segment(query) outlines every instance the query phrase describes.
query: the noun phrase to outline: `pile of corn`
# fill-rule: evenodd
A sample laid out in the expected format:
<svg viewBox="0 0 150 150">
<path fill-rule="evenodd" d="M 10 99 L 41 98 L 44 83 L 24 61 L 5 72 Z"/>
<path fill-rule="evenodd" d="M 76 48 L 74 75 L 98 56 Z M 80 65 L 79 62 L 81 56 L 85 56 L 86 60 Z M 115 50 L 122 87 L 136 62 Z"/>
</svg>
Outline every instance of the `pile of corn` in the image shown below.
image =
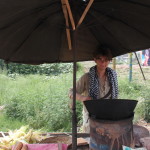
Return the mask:
<svg viewBox="0 0 150 150">
<path fill-rule="evenodd" d="M 33 129 L 29 129 L 29 127 L 27 126 L 22 126 L 20 129 L 12 131 L 11 129 L 9 132 L 8 131 L 9 135 L 9 136 L 0 137 L 0 150 L 20 150 L 20 149 L 17 148 L 20 147 L 21 147 L 21 150 L 22 150 L 26 150 L 26 145 L 24 144 L 29 144 L 38 143 L 42 140 L 48 137 L 46 136 L 42 136 L 40 131 L 34 131 Z"/>
</svg>

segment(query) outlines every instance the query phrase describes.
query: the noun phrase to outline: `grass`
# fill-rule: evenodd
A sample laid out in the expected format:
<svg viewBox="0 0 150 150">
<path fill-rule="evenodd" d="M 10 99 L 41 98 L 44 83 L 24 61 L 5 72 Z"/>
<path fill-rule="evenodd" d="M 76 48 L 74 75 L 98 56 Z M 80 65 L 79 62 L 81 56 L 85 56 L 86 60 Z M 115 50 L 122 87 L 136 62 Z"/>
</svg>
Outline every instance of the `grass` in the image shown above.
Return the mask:
<svg viewBox="0 0 150 150">
<path fill-rule="evenodd" d="M 23 125 L 29 124 L 31 127 L 36 129 L 43 128 L 44 131 L 57 131 L 61 132 L 66 131 L 71 131 L 71 113 L 69 108 L 69 104 L 68 91 L 71 86 L 72 88 L 73 80 L 73 76 L 71 72 L 66 74 L 62 74 L 58 76 L 33 75 L 23 76 L 7 76 L 4 74 L 0 74 L 0 104 L 9 106 L 6 113 L 0 113 L 0 131 L 8 131 L 8 129 L 14 129 L 19 128 Z M 132 78 L 132 82 L 129 82 L 129 70 L 127 65 L 117 65 L 116 70 L 118 74 L 119 86 L 119 99 L 134 99 L 139 101 L 137 107 L 135 111 L 135 121 L 141 118 L 145 117 L 145 108 L 149 114 L 149 109 L 147 109 L 150 105 L 145 104 L 146 101 L 150 101 L 150 93 L 149 95 L 150 87 L 150 67 L 144 67 L 143 69 L 145 76 L 147 80 L 144 81 L 139 67 L 136 65 L 133 66 Z M 82 113 L 82 107 L 81 103 L 77 103 L 77 110 L 78 122 L 82 123 L 81 119 Z M 80 70 L 77 74 L 77 79 L 84 73 Z"/>
<path fill-rule="evenodd" d="M 0 131 L 7 132 L 10 130 L 13 130 L 18 129 L 22 126 L 26 124 L 25 123 L 18 120 L 11 119 L 6 117 L 4 114 L 0 113 Z"/>
<path fill-rule="evenodd" d="M 0 124 L 0 128 L 5 131 L 9 128 L 5 128 L 5 124 L 9 124 L 9 127 L 11 129 L 15 128 L 8 122 L 11 120 L 12 124 L 19 122 L 17 127 L 24 125 L 24 121 L 28 125 L 29 125 L 33 128 L 37 129 L 41 128 L 46 131 L 71 131 L 71 115 L 69 107 L 69 102 L 68 91 L 71 86 L 72 88 L 72 73 L 68 73 L 66 74 L 62 74 L 58 76 L 33 75 L 9 77 L 4 75 L 0 75 L 0 81 L 2 81 L 0 87 L 1 91 L 0 100 L 1 105 L 5 105 L 6 107 L 4 114 L 3 119 L 0 120 L 4 123 Z M 78 73 L 77 77 L 80 76 L 79 73 Z M 81 113 L 81 111 L 78 112 Z"/>
</svg>

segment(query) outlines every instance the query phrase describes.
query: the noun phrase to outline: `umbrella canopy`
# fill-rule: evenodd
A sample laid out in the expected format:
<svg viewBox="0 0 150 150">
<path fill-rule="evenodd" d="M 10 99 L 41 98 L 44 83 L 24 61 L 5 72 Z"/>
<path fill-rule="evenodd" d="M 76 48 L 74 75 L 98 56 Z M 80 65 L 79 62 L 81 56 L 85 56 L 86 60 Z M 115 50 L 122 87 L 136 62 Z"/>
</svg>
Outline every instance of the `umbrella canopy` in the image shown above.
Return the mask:
<svg viewBox="0 0 150 150">
<path fill-rule="evenodd" d="M 90 1 L 88 0 L 70 0 L 69 4 L 75 24 L 75 29 L 71 24 L 70 18 L 66 24 L 67 20 L 64 16 L 65 12 L 61 9 L 66 3 L 63 4 L 61 0 L 13 0 L 4 0 L 0 2 L 0 59 L 4 59 L 8 62 L 16 62 L 30 64 L 35 64 L 59 62 L 73 62 L 73 51 L 68 49 L 68 39 L 71 41 L 70 45 L 76 45 L 76 61 L 82 61 L 91 60 L 93 51 L 98 48 L 102 44 L 107 44 L 112 50 L 113 57 L 134 51 L 145 49 L 150 47 L 150 0 L 144 0 L 140 1 L 134 0 L 95 0 L 91 6 L 81 25 L 76 26 L 85 9 Z M 66 37 L 66 29 L 69 30 L 70 38 Z M 76 32 L 76 36 L 72 39 L 73 32 Z"/>
<path fill-rule="evenodd" d="M 76 61 L 84 61 L 93 59 L 92 56 L 93 51 L 97 49 L 102 44 L 107 44 L 112 50 L 113 57 L 134 51 L 145 49 L 150 47 L 150 0 L 144 0 L 139 1 L 135 0 L 95 0 L 93 3 L 93 0 L 20 0 L 0 0 L 0 59 L 3 59 L 8 62 L 14 62 L 30 64 L 35 64 L 59 62 L 70 62 L 74 61 L 74 90 L 76 86 L 75 83 L 76 78 L 75 74 L 76 70 Z M 72 127 L 73 134 L 73 149 L 76 150 L 76 125 Z M 76 118 L 75 109 L 75 92 L 74 92 L 73 105 L 73 118 Z M 73 120 L 73 124 L 75 124 L 76 120 Z"/>
</svg>

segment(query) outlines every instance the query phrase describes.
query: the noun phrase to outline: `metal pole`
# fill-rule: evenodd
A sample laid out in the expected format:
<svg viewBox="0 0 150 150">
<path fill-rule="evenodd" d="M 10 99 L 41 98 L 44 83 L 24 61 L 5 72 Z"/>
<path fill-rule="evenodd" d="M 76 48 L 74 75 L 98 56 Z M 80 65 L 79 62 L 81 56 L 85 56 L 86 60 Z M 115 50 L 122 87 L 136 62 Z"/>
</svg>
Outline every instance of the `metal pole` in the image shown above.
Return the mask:
<svg viewBox="0 0 150 150">
<path fill-rule="evenodd" d="M 76 65 L 77 67 L 76 63 L 77 59 L 76 61 L 77 51 L 76 53 L 77 49 L 77 29 L 76 29 L 72 31 L 73 35 L 73 39 L 72 41 L 73 49 L 73 98 L 72 113 L 72 150 L 77 150 L 77 123 L 76 108 L 76 67 L 77 69 Z M 74 16 L 75 26 L 77 22 L 76 15 L 76 0 L 72 0 L 74 1 L 70 1 L 72 5 L 72 11 L 74 15 Z"/>
<path fill-rule="evenodd" d="M 143 76 L 144 80 L 146 80 L 145 76 L 144 75 L 143 71 L 138 58 L 136 52 L 134 52 L 135 55 L 139 65 L 141 72 Z"/>
<path fill-rule="evenodd" d="M 129 69 L 129 82 L 133 81 L 132 80 L 132 53 L 130 53 L 129 56 L 130 60 Z"/>
<path fill-rule="evenodd" d="M 72 112 L 72 150 L 77 150 L 77 123 L 76 108 L 76 67 L 77 69 L 76 64 L 76 31 L 77 30 L 73 31 L 73 97 Z"/>
</svg>

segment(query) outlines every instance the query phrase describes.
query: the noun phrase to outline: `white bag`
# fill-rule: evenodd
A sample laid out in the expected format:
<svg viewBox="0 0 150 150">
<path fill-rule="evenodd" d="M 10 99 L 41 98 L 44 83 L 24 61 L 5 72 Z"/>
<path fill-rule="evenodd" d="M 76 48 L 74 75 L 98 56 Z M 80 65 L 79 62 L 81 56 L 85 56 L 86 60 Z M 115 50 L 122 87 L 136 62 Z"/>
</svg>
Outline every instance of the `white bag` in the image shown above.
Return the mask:
<svg viewBox="0 0 150 150">
<path fill-rule="evenodd" d="M 123 150 L 147 150 L 147 149 L 143 147 L 141 148 L 136 148 L 134 149 L 123 145 Z"/>
</svg>

